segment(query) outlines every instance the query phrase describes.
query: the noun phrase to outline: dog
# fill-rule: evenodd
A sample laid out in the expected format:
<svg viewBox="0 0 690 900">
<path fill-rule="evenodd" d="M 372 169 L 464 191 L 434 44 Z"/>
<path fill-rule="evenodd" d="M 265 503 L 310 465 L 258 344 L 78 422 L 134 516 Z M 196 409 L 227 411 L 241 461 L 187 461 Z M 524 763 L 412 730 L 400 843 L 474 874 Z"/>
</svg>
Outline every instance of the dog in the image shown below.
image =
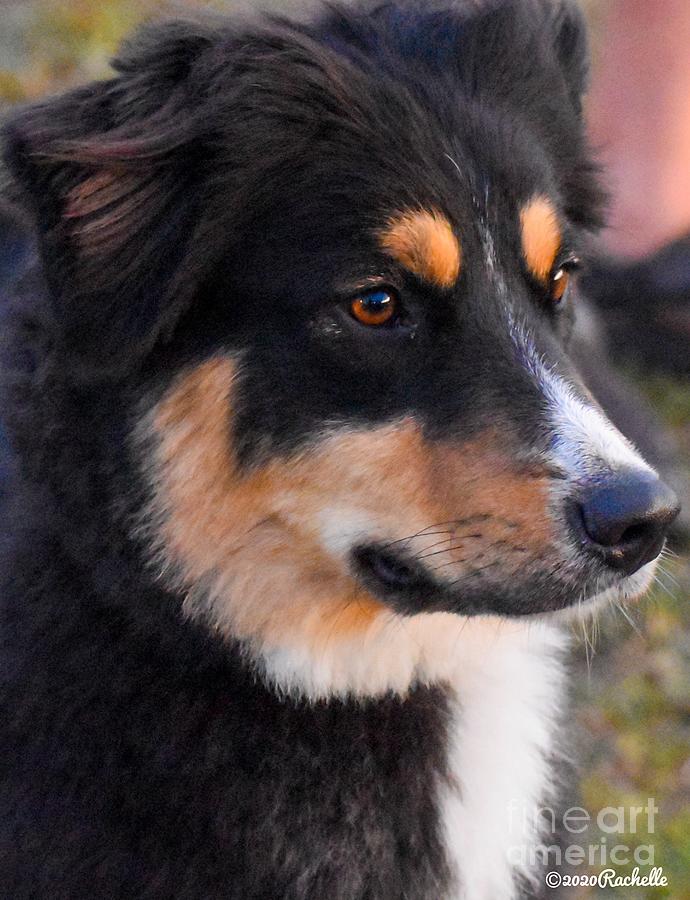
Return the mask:
<svg viewBox="0 0 690 900">
<path fill-rule="evenodd" d="M 5 159 L 34 223 L 42 265 L 2 306 L 3 415 L 18 471 L 3 508 L 0 867 L 4 894 L 13 898 L 285 898 L 289 900 L 499 900 L 540 893 L 542 876 L 531 854 L 541 839 L 538 810 L 557 790 L 565 687 L 563 619 L 598 603 L 640 595 L 648 585 L 678 503 L 670 491 L 582 388 L 566 351 L 577 299 L 576 272 L 601 221 L 602 193 L 586 142 L 581 108 L 587 73 L 585 28 L 577 7 L 566 0 L 331 6 L 305 22 L 174 21 L 146 26 L 120 51 L 112 78 L 23 109 L 4 126 Z"/>
</svg>

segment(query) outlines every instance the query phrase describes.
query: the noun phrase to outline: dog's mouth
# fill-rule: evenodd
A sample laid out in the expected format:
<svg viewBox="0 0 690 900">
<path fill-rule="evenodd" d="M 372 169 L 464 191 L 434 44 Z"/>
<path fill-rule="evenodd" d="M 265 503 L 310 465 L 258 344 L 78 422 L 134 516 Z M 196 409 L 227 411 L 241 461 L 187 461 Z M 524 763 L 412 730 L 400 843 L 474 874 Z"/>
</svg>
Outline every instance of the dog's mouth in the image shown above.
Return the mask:
<svg viewBox="0 0 690 900">
<path fill-rule="evenodd" d="M 373 595 L 401 614 L 412 615 L 422 612 L 449 612 L 464 615 L 495 615 L 511 617 L 551 613 L 574 607 L 588 607 L 603 598 L 624 599 L 641 595 L 650 584 L 670 526 L 678 512 L 677 499 L 652 470 L 641 468 L 606 473 L 572 484 L 565 501 L 551 502 L 547 516 L 524 509 L 529 495 L 514 498 L 509 516 L 493 494 L 483 513 L 428 529 L 387 544 L 375 541 L 360 542 L 351 553 L 355 576 Z"/>
<path fill-rule="evenodd" d="M 429 600 L 443 591 L 442 585 L 437 582 L 423 564 L 407 555 L 376 544 L 368 544 L 355 548 L 352 555 L 356 576 L 371 592 L 403 611 L 409 611 L 410 604 L 418 603 L 423 597 Z"/>
<path fill-rule="evenodd" d="M 514 572 L 501 574 L 501 565 L 486 566 L 483 573 L 476 569 L 450 577 L 439 578 L 422 562 L 405 552 L 386 545 L 373 543 L 357 546 L 352 553 L 353 572 L 358 581 L 371 593 L 399 614 L 412 615 L 424 612 L 452 612 L 463 615 L 498 615 L 511 617 L 552 613 L 570 609 L 586 610 L 603 602 L 635 599 L 645 593 L 653 579 L 657 559 L 652 559 L 631 575 L 604 568 L 597 560 L 589 560 L 585 566 L 582 560 L 564 561 L 560 567 L 550 567 L 532 571 L 523 577 Z"/>
</svg>

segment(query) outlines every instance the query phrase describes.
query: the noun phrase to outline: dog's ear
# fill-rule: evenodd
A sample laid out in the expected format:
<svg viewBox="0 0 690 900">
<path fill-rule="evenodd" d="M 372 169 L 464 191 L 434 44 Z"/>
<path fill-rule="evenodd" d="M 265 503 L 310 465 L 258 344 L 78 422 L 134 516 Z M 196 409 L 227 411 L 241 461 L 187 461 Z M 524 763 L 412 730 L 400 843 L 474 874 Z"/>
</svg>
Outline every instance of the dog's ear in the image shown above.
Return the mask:
<svg viewBox="0 0 690 900">
<path fill-rule="evenodd" d="M 124 371 L 141 358 L 161 335 L 170 330 L 190 300 L 194 284 L 186 256 L 191 252 L 199 217 L 201 175 L 204 171 L 203 92 L 195 83 L 195 72 L 219 34 L 210 26 L 175 22 L 142 29 L 114 61 L 115 77 L 21 110 L 4 128 L 6 164 L 19 183 L 35 217 L 45 273 L 54 308 L 58 344 L 84 371 L 96 373 Z"/>
<path fill-rule="evenodd" d="M 560 0 L 555 6 L 555 49 L 564 74 L 573 104 L 579 113 L 582 108 L 582 97 L 588 87 L 589 69 L 589 48 L 586 22 L 582 9 L 575 0 Z"/>
<path fill-rule="evenodd" d="M 579 0 L 501 0 L 495 5 L 491 1 L 479 0 L 480 4 L 486 3 L 489 19 L 495 19 L 497 27 L 504 29 L 504 39 L 497 45 L 512 49 L 518 80 L 525 77 L 525 72 L 536 69 L 539 80 L 543 83 L 548 76 L 544 70 L 553 65 L 563 78 L 562 85 L 558 85 L 557 71 L 553 88 L 564 87 L 577 114 L 582 113 L 582 98 L 588 86 L 589 70 L 589 45 L 587 24 Z M 510 71 L 510 63 L 505 66 Z"/>
</svg>

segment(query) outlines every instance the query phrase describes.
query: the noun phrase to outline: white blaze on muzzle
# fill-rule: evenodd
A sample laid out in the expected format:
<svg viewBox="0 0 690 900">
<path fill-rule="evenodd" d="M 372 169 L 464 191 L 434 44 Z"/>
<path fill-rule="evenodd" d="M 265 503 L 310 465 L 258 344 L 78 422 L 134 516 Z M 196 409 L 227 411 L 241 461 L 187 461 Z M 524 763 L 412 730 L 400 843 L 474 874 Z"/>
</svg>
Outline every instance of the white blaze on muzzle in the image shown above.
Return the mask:
<svg viewBox="0 0 690 900">
<path fill-rule="evenodd" d="M 598 473 L 624 470 L 642 472 L 654 472 L 631 444 L 593 403 L 589 403 L 578 395 L 574 387 L 555 371 L 538 351 L 526 327 L 510 314 L 509 319 L 510 335 L 520 360 L 532 377 L 544 398 L 554 431 L 551 449 L 554 460 L 569 478 L 579 480 Z"/>
</svg>

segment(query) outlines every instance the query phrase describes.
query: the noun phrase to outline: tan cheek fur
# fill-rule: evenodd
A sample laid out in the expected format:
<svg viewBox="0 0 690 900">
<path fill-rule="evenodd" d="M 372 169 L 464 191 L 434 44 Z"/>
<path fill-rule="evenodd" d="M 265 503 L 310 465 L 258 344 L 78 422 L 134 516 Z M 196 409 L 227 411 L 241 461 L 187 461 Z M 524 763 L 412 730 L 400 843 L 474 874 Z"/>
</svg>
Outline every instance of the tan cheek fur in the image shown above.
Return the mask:
<svg viewBox="0 0 690 900">
<path fill-rule="evenodd" d="M 562 240 L 561 231 L 556 210 L 550 199 L 544 196 L 537 196 L 528 202 L 522 209 L 520 215 L 521 238 L 523 254 L 528 267 L 535 278 L 545 284 L 551 275 Z"/>
<path fill-rule="evenodd" d="M 161 562 L 179 569 L 189 615 L 203 615 L 225 635 L 244 639 L 264 653 L 291 649 L 319 662 L 339 647 L 354 661 L 366 640 L 372 649 L 374 664 L 388 669 L 381 677 L 381 685 L 406 684 L 413 668 L 401 644 L 400 620 L 349 576 L 345 551 L 328 545 L 328 527 L 338 529 L 343 522 L 370 539 L 395 540 L 421 532 L 408 546 L 414 552 L 431 540 L 429 525 L 482 515 L 483 545 L 518 540 L 536 557 L 552 542 L 546 480 L 514 473 L 498 449 L 500 436 L 489 431 L 460 449 L 426 442 L 412 419 L 370 430 L 337 430 L 321 438 L 313 447 L 288 459 L 275 459 L 249 473 L 239 473 L 232 457 L 232 396 L 236 370 L 232 359 L 216 357 L 184 375 L 150 413 L 141 430 L 154 441 L 152 518 Z M 405 620 L 412 656 L 428 653 L 422 634 L 436 647 L 460 617 L 437 613 Z M 448 556 L 457 578 L 463 549 Z M 351 688 L 352 673 L 342 676 Z M 512 510 L 509 522 L 505 517 L 506 506 Z"/>
<path fill-rule="evenodd" d="M 405 212 L 391 219 L 387 226 L 379 235 L 380 244 L 385 251 L 407 269 L 421 278 L 442 288 L 451 288 L 458 279 L 462 261 L 461 247 L 446 217 L 436 210 L 415 210 Z"/>
<path fill-rule="evenodd" d="M 308 524 L 315 511 L 308 481 L 335 477 L 335 472 L 312 471 L 309 462 L 271 463 L 257 472 L 240 476 L 231 457 L 231 391 L 234 365 L 227 359 L 215 359 L 203 365 L 182 380 L 155 410 L 153 425 L 157 440 L 157 503 L 165 554 L 182 566 L 185 582 L 193 584 L 210 576 L 216 582 L 212 593 L 225 595 L 224 605 L 213 610 L 219 624 L 239 638 L 260 638 L 270 643 L 280 643 L 288 632 L 299 631 L 308 642 L 315 644 L 333 629 L 343 635 L 366 628 L 381 611 L 381 605 L 357 589 L 345 572 L 324 554 Z"/>
</svg>

